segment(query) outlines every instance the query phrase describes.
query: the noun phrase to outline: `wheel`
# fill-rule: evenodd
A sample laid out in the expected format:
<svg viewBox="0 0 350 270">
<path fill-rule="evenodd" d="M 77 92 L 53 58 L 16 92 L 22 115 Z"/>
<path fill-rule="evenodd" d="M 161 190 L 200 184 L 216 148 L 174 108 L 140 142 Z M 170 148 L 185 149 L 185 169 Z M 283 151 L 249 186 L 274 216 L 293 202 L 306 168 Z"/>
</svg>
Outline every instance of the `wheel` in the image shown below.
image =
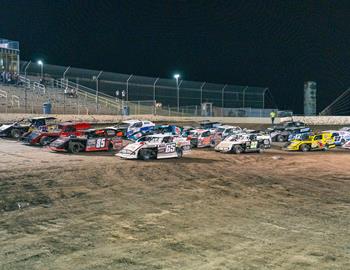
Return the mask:
<svg viewBox="0 0 350 270">
<path fill-rule="evenodd" d="M 109 153 L 110 152 L 114 150 L 113 144 L 111 143 L 109 143 L 108 148 Z"/>
<path fill-rule="evenodd" d="M 278 142 L 284 142 L 285 141 L 285 137 L 282 135 L 278 135 L 276 139 Z"/>
<path fill-rule="evenodd" d="M 234 145 L 232 149 L 232 152 L 236 154 L 239 154 L 243 152 L 243 148 L 239 145 Z"/>
<path fill-rule="evenodd" d="M 52 139 L 51 137 L 45 136 L 41 138 L 40 141 L 40 145 L 45 146 L 51 143 Z"/>
<path fill-rule="evenodd" d="M 180 158 L 183 156 L 183 150 L 180 148 L 176 148 L 177 157 Z"/>
<path fill-rule="evenodd" d="M 300 150 L 303 152 L 307 152 L 311 150 L 309 149 L 311 149 L 309 145 L 305 144 L 303 144 L 300 146 Z"/>
<path fill-rule="evenodd" d="M 21 137 L 22 133 L 19 129 L 12 129 L 11 132 L 11 137 L 17 139 L 19 139 Z"/>
<path fill-rule="evenodd" d="M 341 139 L 340 145 L 344 145 L 346 143 L 345 139 Z"/>
<path fill-rule="evenodd" d="M 330 145 L 326 144 L 323 149 L 323 151 L 328 151 L 329 150 L 329 146 Z"/>
<path fill-rule="evenodd" d="M 150 149 L 141 149 L 139 152 L 139 158 L 143 160 L 148 160 L 152 159 L 156 157 L 156 152 L 155 154 L 154 150 Z"/>
<path fill-rule="evenodd" d="M 198 144 L 197 141 L 198 140 L 191 140 L 190 142 L 191 148 L 195 148 L 199 145 L 196 144 Z"/>
<path fill-rule="evenodd" d="M 74 153 L 72 154 L 79 153 L 83 148 L 83 146 L 79 143 L 70 143 L 69 145 L 69 149 L 68 149 L 70 153 Z"/>
<path fill-rule="evenodd" d="M 265 149 L 265 145 L 263 144 L 261 144 L 258 150 L 258 153 L 262 153 Z"/>
</svg>

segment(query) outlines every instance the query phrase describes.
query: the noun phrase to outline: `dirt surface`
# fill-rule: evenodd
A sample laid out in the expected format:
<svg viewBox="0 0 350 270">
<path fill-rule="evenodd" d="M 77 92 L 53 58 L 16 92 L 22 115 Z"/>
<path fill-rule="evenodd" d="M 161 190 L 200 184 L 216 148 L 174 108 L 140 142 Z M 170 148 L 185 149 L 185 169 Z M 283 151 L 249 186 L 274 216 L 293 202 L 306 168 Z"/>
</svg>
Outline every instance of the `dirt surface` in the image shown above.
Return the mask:
<svg viewBox="0 0 350 270">
<path fill-rule="evenodd" d="M 197 149 L 182 159 L 176 159 L 144 162 L 121 160 L 109 153 L 72 155 L 54 153 L 42 148 L 25 146 L 15 141 L 0 140 L 0 269 L 260 269 L 350 269 L 350 174 L 348 168 L 350 161 L 350 152 L 338 151 L 303 153 L 286 153 L 275 148 L 260 154 L 233 155 L 216 153 L 210 149 Z"/>
</svg>

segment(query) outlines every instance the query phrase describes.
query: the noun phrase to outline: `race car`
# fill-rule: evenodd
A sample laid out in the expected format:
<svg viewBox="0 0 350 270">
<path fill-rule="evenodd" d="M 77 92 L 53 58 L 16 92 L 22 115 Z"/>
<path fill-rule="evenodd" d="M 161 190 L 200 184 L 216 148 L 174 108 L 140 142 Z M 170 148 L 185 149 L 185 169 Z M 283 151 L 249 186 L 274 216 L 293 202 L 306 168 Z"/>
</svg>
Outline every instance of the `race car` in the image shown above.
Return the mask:
<svg viewBox="0 0 350 270">
<path fill-rule="evenodd" d="M 289 142 L 282 148 L 283 150 L 292 151 L 298 151 L 307 152 L 313 150 L 322 150 L 326 151 L 330 149 L 335 147 L 334 140 L 334 138 L 331 133 L 322 133 L 320 134 L 309 136 L 307 138 L 299 139 L 301 140 L 296 139 Z"/>
<path fill-rule="evenodd" d="M 22 119 L 19 121 L 15 122 L 11 124 L 5 125 L 0 126 L 0 137 L 8 137 L 18 139 L 25 133 L 32 130 L 42 128 L 40 129 L 45 129 L 46 126 L 48 121 L 57 119 L 54 117 L 33 117 L 35 118 L 26 119 Z"/>
<path fill-rule="evenodd" d="M 346 149 L 350 149 L 350 141 L 347 141 L 346 143 L 342 145 L 342 148 Z"/>
<path fill-rule="evenodd" d="M 117 125 L 113 127 L 108 127 L 114 129 L 118 131 L 122 131 L 124 137 L 129 138 L 138 133 L 142 133 L 142 135 L 144 135 L 151 131 L 152 131 L 155 126 L 154 122 L 149 121 L 131 120 L 125 120 L 127 121 L 123 121 L 120 125 Z"/>
<path fill-rule="evenodd" d="M 267 129 L 273 131 L 276 130 L 292 130 L 299 129 L 305 127 L 306 127 L 305 123 L 298 121 L 285 121 L 287 122 L 283 122 L 277 125 L 275 125 L 271 128 L 269 128 Z"/>
<path fill-rule="evenodd" d="M 192 129 L 187 131 L 182 134 L 183 137 L 187 138 L 188 141 L 190 141 L 190 144 L 192 148 L 196 148 L 210 147 L 212 142 L 213 136 L 213 134 L 207 129 Z"/>
<path fill-rule="evenodd" d="M 217 127 L 211 141 L 211 146 L 214 147 L 228 136 L 234 134 L 238 134 L 243 132 L 243 131 L 240 127 L 236 126 L 224 125 L 222 125 Z"/>
<path fill-rule="evenodd" d="M 79 136 L 83 135 L 83 130 L 90 129 L 92 128 L 91 124 L 86 122 L 77 122 L 79 123 L 71 122 L 65 122 L 58 125 L 52 128 L 47 128 L 43 130 L 41 129 L 34 130 L 26 133 L 21 137 L 22 142 L 32 145 L 38 145 L 44 146 L 49 144 L 55 140 L 59 137 L 67 137 L 72 135 Z"/>
<path fill-rule="evenodd" d="M 301 128 L 297 128 L 282 130 L 275 130 L 269 133 L 272 141 L 281 142 L 285 142 L 293 138 L 294 135 L 304 133 L 310 133 L 311 131 L 312 130 L 308 127 L 299 127 Z"/>
<path fill-rule="evenodd" d="M 191 148 L 190 146 L 190 142 L 185 139 L 178 136 L 167 135 L 161 134 L 156 134 L 147 136 L 141 141 L 129 144 L 117 153 L 116 156 L 126 159 L 139 159 L 146 160 L 153 159 L 176 158 L 181 158 L 185 154 L 189 152 Z"/>
<path fill-rule="evenodd" d="M 51 143 L 49 147 L 52 151 L 63 152 L 77 153 L 81 152 L 102 151 L 120 150 L 123 146 L 123 142 L 122 138 L 117 136 L 117 132 L 113 129 L 107 128 L 101 129 L 90 129 L 82 131 L 81 136 L 60 137 Z"/>
<path fill-rule="evenodd" d="M 306 138 L 311 135 L 311 128 L 307 127 L 299 129 L 297 129 L 291 132 L 288 137 L 288 141 L 293 141 L 291 140 L 297 139 Z"/>
<path fill-rule="evenodd" d="M 338 146 L 344 145 L 347 141 L 350 141 L 350 131 L 346 131 L 345 129 L 341 129 L 339 130 L 333 130 L 323 131 L 326 133 L 331 133 L 334 138 L 335 142 L 335 145 Z"/>
<path fill-rule="evenodd" d="M 270 147 L 271 146 L 265 144 L 264 140 L 262 139 L 259 140 L 256 134 L 235 134 L 237 135 L 232 135 L 228 137 L 218 144 L 215 148 L 215 150 L 219 152 L 239 154 L 245 152 L 256 152 L 260 153 L 261 152 L 265 149 Z"/>
</svg>

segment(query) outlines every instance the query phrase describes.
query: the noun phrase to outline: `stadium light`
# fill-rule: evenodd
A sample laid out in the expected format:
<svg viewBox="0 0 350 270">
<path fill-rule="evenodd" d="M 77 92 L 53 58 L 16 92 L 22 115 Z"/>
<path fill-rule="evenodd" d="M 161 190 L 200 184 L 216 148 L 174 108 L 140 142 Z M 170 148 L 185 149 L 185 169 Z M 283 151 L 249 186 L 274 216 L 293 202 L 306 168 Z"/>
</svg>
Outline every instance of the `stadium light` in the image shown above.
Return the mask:
<svg viewBox="0 0 350 270">
<path fill-rule="evenodd" d="M 179 85 L 178 81 L 180 77 L 180 76 L 179 74 L 175 74 L 174 77 L 176 79 L 177 95 L 177 111 L 179 114 L 179 106 L 180 108 L 179 103 Z"/>
<path fill-rule="evenodd" d="M 38 66 L 39 64 L 41 68 L 41 77 L 43 80 L 43 68 L 44 64 L 42 60 L 38 60 L 37 62 Z"/>
</svg>

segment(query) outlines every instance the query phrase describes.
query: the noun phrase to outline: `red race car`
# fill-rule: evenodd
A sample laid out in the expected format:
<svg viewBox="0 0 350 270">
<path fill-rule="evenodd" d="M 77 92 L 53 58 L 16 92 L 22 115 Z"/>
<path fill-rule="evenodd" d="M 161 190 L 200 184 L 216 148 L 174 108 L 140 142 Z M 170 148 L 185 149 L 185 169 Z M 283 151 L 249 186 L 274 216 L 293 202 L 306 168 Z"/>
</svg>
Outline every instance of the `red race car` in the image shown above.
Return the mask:
<svg viewBox="0 0 350 270">
<path fill-rule="evenodd" d="M 102 129 L 91 129 L 83 131 L 81 136 L 61 137 L 52 142 L 49 146 L 50 149 L 54 151 L 76 153 L 80 152 L 103 151 L 120 150 L 123 146 L 123 141 L 121 137 L 117 136 L 117 130 L 110 128 L 104 128 Z"/>
<path fill-rule="evenodd" d="M 79 123 L 71 122 L 66 122 L 57 125 L 53 128 L 42 129 L 34 130 L 23 135 L 22 138 L 22 142 L 32 145 L 40 145 L 44 146 L 49 144 L 55 140 L 60 137 L 67 137 L 72 135 L 77 136 L 81 136 L 83 133 L 83 131 L 92 128 L 91 124 L 86 122 L 77 122 Z"/>
</svg>

